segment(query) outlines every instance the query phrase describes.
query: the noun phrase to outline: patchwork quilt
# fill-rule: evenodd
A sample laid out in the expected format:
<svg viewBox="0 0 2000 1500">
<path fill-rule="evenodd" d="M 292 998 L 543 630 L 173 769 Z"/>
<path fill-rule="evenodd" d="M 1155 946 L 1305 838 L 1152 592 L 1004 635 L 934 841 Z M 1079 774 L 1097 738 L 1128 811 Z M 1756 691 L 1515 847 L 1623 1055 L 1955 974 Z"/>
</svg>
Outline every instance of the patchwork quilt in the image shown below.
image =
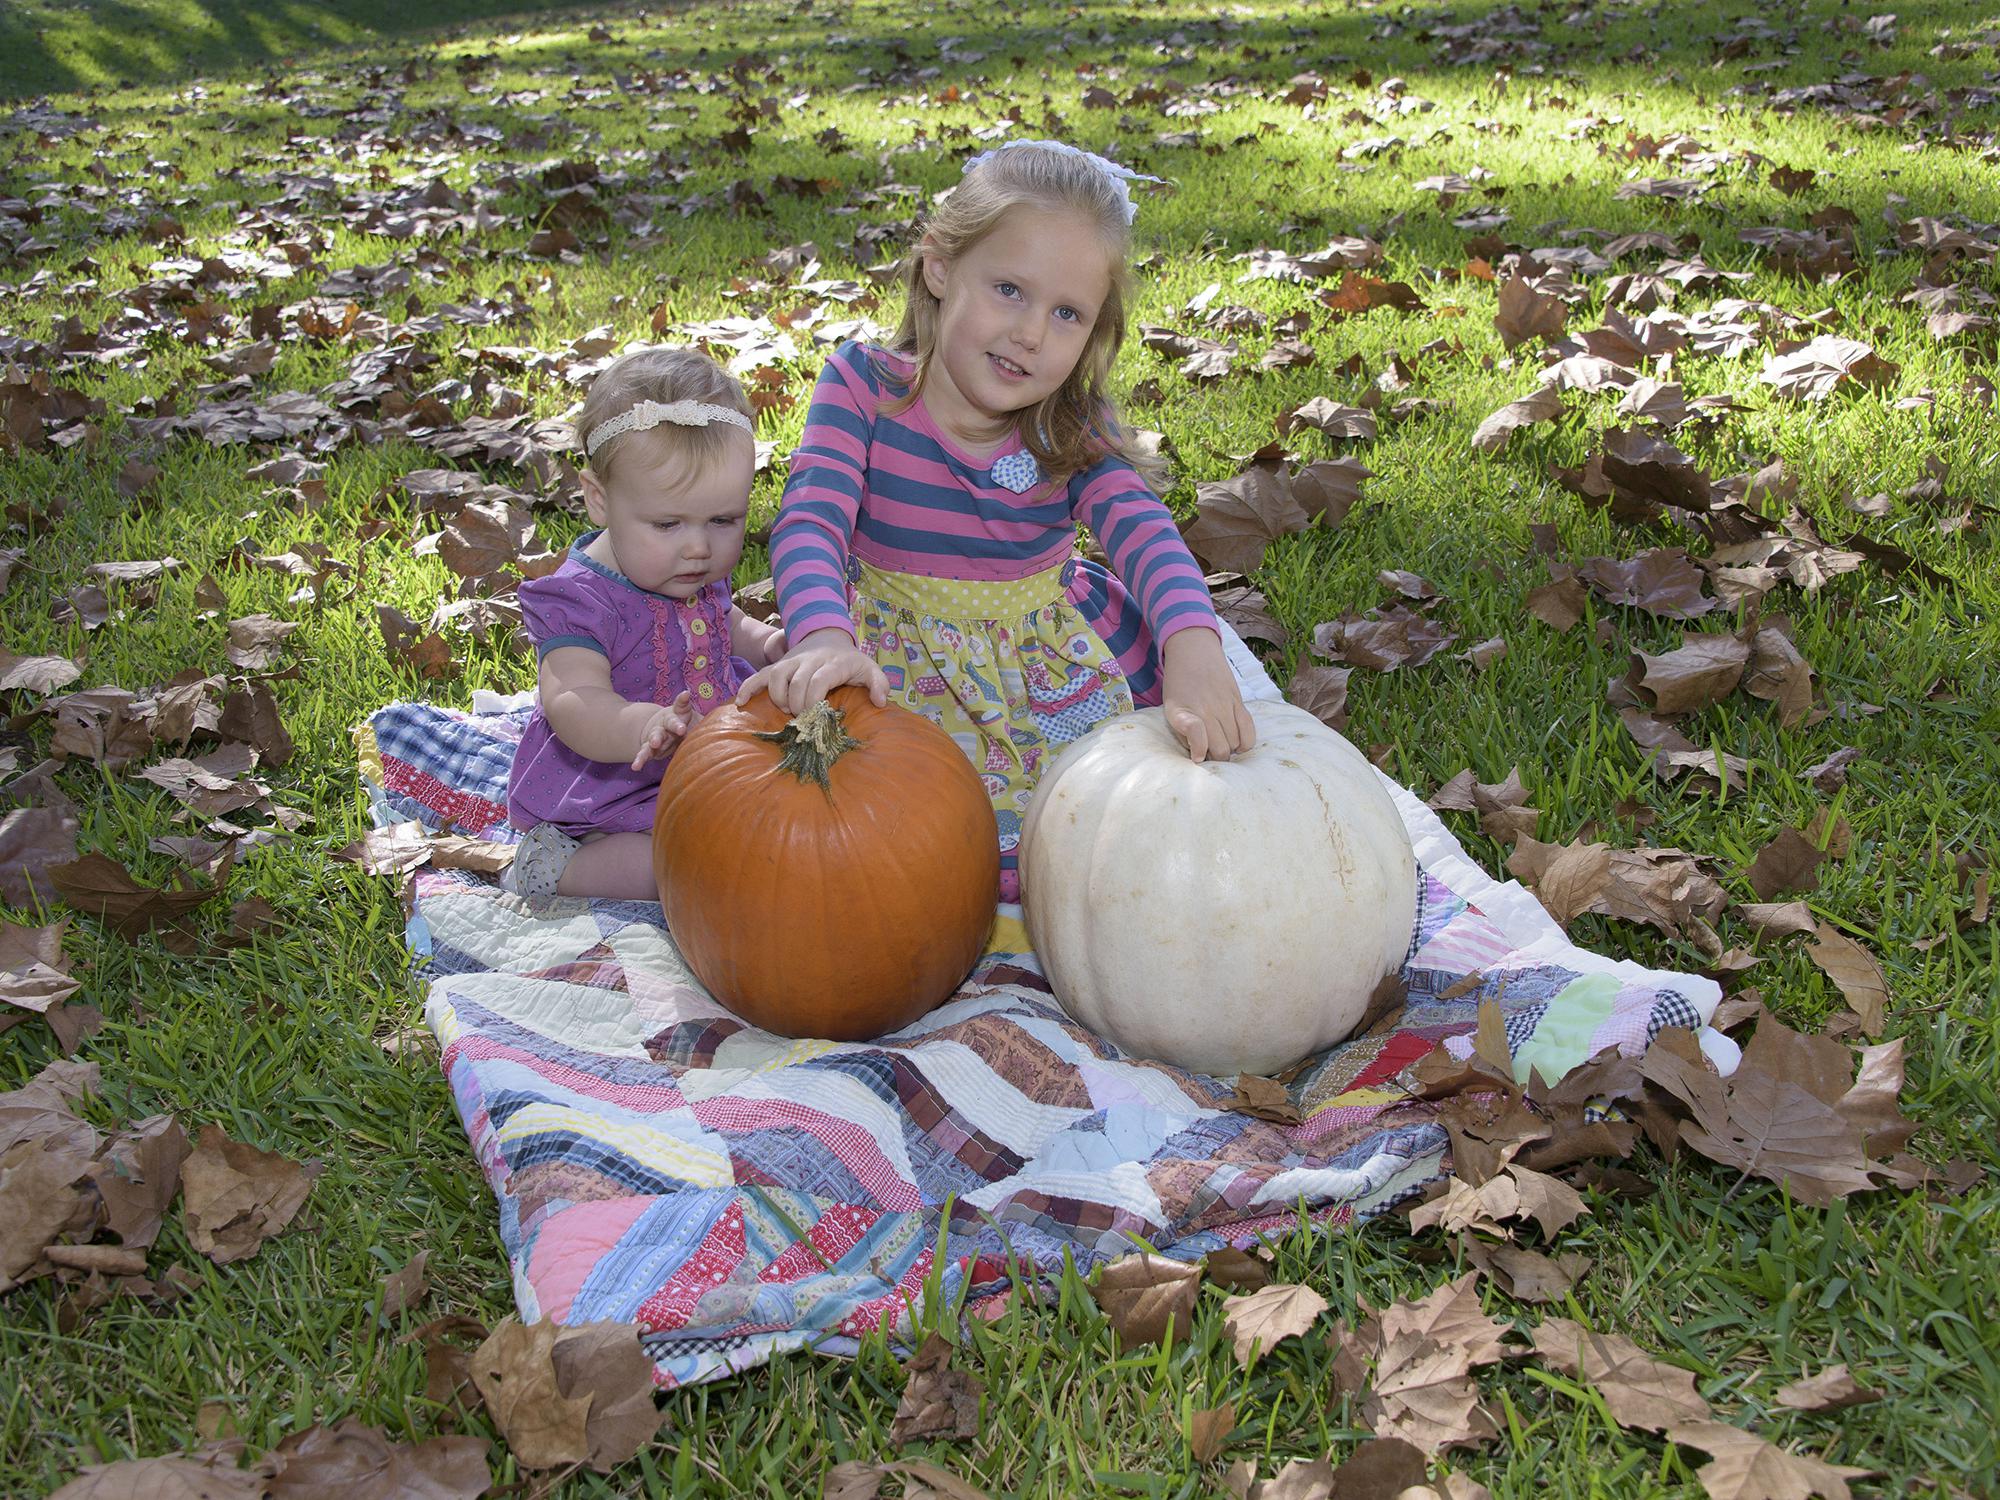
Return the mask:
<svg viewBox="0 0 2000 1500">
<path fill-rule="evenodd" d="M 1091 1266 L 1143 1246 L 1183 1260 L 1309 1225 L 1338 1226 L 1385 1211 L 1440 1177 L 1446 1140 L 1430 1106 L 1409 1100 L 1398 1076 L 1440 1041 L 1466 1052 L 1482 999 L 1500 1004 L 1520 1077 L 1532 1066 L 1551 1081 L 1608 1044 L 1638 1050 L 1663 1026 L 1704 1026 L 1721 996 L 1712 981 L 1602 957 L 1574 946 L 1525 889 L 1487 876 L 1418 797 L 1384 777 L 1418 852 L 1421 887 L 1404 968 L 1408 1003 L 1368 1032 L 1314 1058 L 1288 1083 L 1301 1122 L 1285 1126 L 1226 1108 L 1233 1084 L 1127 1055 L 1066 1017 L 1038 970 L 1016 908 L 1003 908 L 995 948 L 948 1003 L 899 1033 L 858 1045 L 784 1038 L 746 1026 L 712 999 L 679 958 L 657 903 L 564 901 L 539 916 L 485 878 L 426 866 L 415 871 L 407 938 L 429 992 L 425 1011 L 473 1155 L 493 1190 L 522 1318 L 638 1322 L 663 1387 L 714 1379 L 799 1347 L 846 1354 L 869 1329 L 908 1330 L 928 1296 L 978 1303 L 1008 1290 L 1010 1265 L 1028 1279 Z M 376 819 L 506 841 L 505 784 L 527 708 L 483 695 L 471 713 L 414 702 L 384 707 L 358 733 L 360 768 Z M 1249 649 L 1232 636 L 1228 652 L 1248 697 L 1280 697 Z M 1727 1071 L 1732 1044 L 1704 1028 L 1703 1043 Z"/>
</svg>

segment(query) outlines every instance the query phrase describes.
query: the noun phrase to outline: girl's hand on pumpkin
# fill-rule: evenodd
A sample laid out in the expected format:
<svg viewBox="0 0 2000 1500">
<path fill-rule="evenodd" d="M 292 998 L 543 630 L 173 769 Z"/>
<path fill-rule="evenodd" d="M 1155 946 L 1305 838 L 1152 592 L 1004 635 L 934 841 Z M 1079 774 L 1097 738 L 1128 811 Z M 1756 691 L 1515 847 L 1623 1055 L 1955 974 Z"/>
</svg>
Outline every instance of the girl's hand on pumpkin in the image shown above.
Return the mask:
<svg viewBox="0 0 2000 1500">
<path fill-rule="evenodd" d="M 1181 630 L 1169 638 L 1163 651 L 1163 704 L 1168 724 L 1194 761 L 1227 760 L 1254 747 L 1256 729 L 1222 649 L 1220 636 L 1212 630 L 1197 627 Z"/>
<path fill-rule="evenodd" d="M 740 686 L 735 701 L 739 707 L 760 690 L 767 692 L 776 706 L 790 714 L 802 713 L 826 697 L 836 687 L 851 684 L 865 687 L 878 708 L 887 704 L 888 683 L 878 664 L 858 647 L 842 630 L 827 628 L 811 632 L 782 659 L 756 672 Z"/>
<path fill-rule="evenodd" d="M 688 731 L 693 701 L 685 690 L 676 698 L 671 706 L 659 709 L 643 726 L 641 743 L 631 762 L 631 770 L 640 771 L 651 761 L 665 758 Z"/>
</svg>

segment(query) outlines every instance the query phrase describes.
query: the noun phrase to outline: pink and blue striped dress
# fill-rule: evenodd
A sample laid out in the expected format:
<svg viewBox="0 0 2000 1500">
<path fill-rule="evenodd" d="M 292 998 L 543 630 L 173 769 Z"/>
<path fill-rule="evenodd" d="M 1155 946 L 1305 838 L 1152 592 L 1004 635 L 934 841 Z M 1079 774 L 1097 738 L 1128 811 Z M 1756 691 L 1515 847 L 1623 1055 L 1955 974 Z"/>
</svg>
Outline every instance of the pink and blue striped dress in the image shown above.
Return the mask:
<svg viewBox="0 0 2000 1500">
<path fill-rule="evenodd" d="M 818 381 L 770 540 L 776 595 L 790 641 L 829 626 L 846 632 L 883 667 L 895 699 L 941 724 L 964 748 L 988 787 L 1000 826 L 1003 900 L 1018 900 L 1014 851 L 1033 786 L 1060 748 L 1112 714 L 1161 700 L 1159 645 L 1183 628 L 1219 628 L 1207 588 L 1167 509 L 1128 462 L 1109 456 L 1064 481 L 1045 479 L 1017 434 L 985 457 L 972 457 L 940 430 L 920 399 L 893 416 L 880 409 L 904 395 L 913 366 L 908 356 L 851 341 L 834 351 Z M 1088 525 L 1110 559 L 1110 569 L 1076 554 L 1078 524 Z"/>
</svg>

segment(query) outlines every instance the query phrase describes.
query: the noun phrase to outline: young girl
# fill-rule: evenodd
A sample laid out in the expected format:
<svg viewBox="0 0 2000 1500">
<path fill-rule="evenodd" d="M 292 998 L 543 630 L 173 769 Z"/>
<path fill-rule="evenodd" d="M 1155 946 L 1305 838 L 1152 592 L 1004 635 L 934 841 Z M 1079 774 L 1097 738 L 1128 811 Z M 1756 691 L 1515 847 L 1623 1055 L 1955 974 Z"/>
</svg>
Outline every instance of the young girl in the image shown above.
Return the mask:
<svg viewBox="0 0 2000 1500">
<path fill-rule="evenodd" d="M 843 344 L 821 372 L 772 535 L 773 572 L 791 654 L 745 681 L 738 701 L 763 687 L 781 708 L 801 712 L 839 684 L 857 684 L 929 716 L 953 734 L 983 775 L 1000 824 L 1003 900 L 1017 901 L 1016 845 L 1032 789 L 1059 749 L 1110 715 L 1159 702 L 1194 759 L 1223 759 L 1250 746 L 1255 730 L 1227 664 L 1208 590 L 1168 511 L 1136 471 L 1105 396 L 1105 379 L 1125 333 L 1131 175 L 1101 158 L 1055 142 L 1016 142 L 973 159 L 904 266 L 908 303 L 891 349 Z M 1098 537 L 1117 576 L 1074 553 L 1079 521 Z"/>
<path fill-rule="evenodd" d="M 509 781 L 509 822 L 527 831 L 505 884 L 537 907 L 558 895 L 657 900 L 649 841 L 661 768 L 693 721 L 729 699 L 743 680 L 784 653 L 784 633 L 732 606 L 729 576 L 741 553 L 755 456 L 750 409 L 740 385 L 709 358 L 691 349 L 645 349 L 621 357 L 596 377 L 575 426 L 589 463 L 581 481 L 588 517 L 599 529 L 580 537 L 556 572 L 519 588 L 523 616 L 539 657 L 538 705 L 521 742 Z"/>
</svg>

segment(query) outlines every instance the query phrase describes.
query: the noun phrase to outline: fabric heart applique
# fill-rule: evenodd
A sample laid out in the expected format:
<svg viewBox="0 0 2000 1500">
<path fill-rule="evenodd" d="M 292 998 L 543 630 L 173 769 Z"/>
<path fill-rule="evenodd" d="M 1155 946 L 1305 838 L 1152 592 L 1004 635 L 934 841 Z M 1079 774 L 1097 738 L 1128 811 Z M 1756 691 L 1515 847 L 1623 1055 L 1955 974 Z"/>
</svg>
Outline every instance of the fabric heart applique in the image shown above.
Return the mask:
<svg viewBox="0 0 2000 1500">
<path fill-rule="evenodd" d="M 1023 450 L 1005 456 L 995 461 L 991 467 L 991 477 L 995 483 L 1016 494 L 1024 493 L 1042 481 L 1042 474 L 1032 452 Z"/>
</svg>

